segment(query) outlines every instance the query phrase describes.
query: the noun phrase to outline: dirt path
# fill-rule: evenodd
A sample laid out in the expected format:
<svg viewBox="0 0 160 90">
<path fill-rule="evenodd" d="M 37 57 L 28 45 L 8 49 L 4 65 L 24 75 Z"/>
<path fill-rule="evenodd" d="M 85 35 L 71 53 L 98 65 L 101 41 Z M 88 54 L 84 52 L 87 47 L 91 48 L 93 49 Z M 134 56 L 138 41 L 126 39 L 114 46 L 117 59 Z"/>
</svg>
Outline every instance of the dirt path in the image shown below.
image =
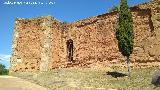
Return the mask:
<svg viewBox="0 0 160 90">
<path fill-rule="evenodd" d="M 0 76 L 0 90 L 49 90 L 45 88 L 30 82 L 24 80 L 16 77 L 8 76 Z"/>
</svg>

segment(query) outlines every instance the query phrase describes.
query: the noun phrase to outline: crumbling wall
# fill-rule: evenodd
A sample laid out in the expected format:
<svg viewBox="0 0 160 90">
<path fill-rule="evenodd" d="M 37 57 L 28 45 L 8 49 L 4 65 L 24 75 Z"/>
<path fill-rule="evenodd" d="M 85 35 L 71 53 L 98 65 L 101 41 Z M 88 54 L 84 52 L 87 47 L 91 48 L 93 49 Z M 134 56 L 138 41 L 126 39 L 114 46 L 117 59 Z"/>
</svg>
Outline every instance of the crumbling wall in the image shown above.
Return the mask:
<svg viewBox="0 0 160 90">
<path fill-rule="evenodd" d="M 51 61 L 52 57 L 51 59 L 52 55 L 51 50 L 52 52 L 51 48 L 52 50 L 52 42 L 51 41 L 53 40 L 52 35 L 52 21 L 54 21 L 52 17 L 45 17 L 44 21 L 43 19 L 42 28 L 44 37 L 43 38 L 42 46 L 41 49 L 42 47 L 41 56 L 40 67 L 40 71 L 48 71 L 49 69 L 49 65 Z"/>
<path fill-rule="evenodd" d="M 63 61 L 62 58 L 63 53 L 62 48 L 63 48 L 62 41 L 62 37 L 61 39 L 62 33 L 62 26 L 61 25 L 63 24 L 59 23 L 61 22 L 56 21 L 52 22 L 52 43 L 51 41 L 52 45 L 51 48 L 52 46 L 51 52 L 52 54 L 51 59 L 52 57 L 50 64 L 50 69 L 52 69 L 61 67 L 63 63 L 65 63 L 64 59 Z"/>
<path fill-rule="evenodd" d="M 46 71 L 47 68 L 48 70 L 48 65 L 50 58 L 50 40 L 53 38 L 50 38 L 51 29 L 50 28 L 50 23 L 52 19 L 51 17 L 47 16 L 46 17 L 42 17 L 31 19 L 16 19 L 14 33 L 13 48 L 12 46 L 13 53 L 11 61 L 11 67 L 10 71 L 38 71 L 36 70 Z"/>
<path fill-rule="evenodd" d="M 55 68 L 63 68 L 76 66 L 79 67 L 95 67 L 118 66 L 125 66 L 125 59 L 119 51 L 116 36 L 115 34 L 118 20 L 118 12 L 113 12 L 97 16 L 71 23 L 62 23 L 49 16 L 45 17 L 41 17 L 32 19 L 17 19 L 15 23 L 14 35 L 13 46 L 13 54 L 11 60 L 11 67 L 10 71 L 44 71 L 51 70 Z M 133 66 L 137 67 L 148 66 L 156 66 L 160 65 L 160 45 L 159 30 L 160 32 L 159 23 L 159 4 L 155 6 L 151 4 L 151 8 L 144 8 L 146 4 L 130 8 L 132 12 L 133 17 L 134 35 L 135 35 L 134 42 L 134 46 L 133 53 L 130 58 Z M 73 40 L 73 61 L 69 61 L 68 57 L 67 42 L 69 39 Z M 153 3 L 156 4 L 158 3 Z"/>
<path fill-rule="evenodd" d="M 147 37 L 149 38 L 147 39 L 142 42 L 144 46 L 144 51 L 147 52 L 148 52 L 149 56 L 149 60 L 146 60 L 147 63 L 148 61 L 152 62 L 152 64 L 150 63 L 152 65 L 160 65 L 159 63 L 160 61 L 160 0 L 153 0 L 153 1 L 149 3 L 143 4 L 136 6 L 139 7 L 141 9 L 150 9 L 151 11 L 151 17 L 150 21 L 153 25 L 153 27 L 151 27 L 155 30 L 152 31 L 153 33 L 151 37 Z M 144 62 L 144 66 L 146 65 Z"/>
<path fill-rule="evenodd" d="M 15 34 L 13 45 L 13 50 L 14 52 L 12 56 L 12 62 L 11 60 L 12 65 L 11 66 L 11 70 L 16 71 L 23 71 L 35 69 L 39 70 L 39 61 L 41 58 L 41 46 L 42 42 L 43 32 L 41 28 L 37 22 L 38 21 L 19 19 L 17 19 L 16 22 L 15 28 L 15 32 L 14 36 Z M 40 18 L 39 21 L 41 21 Z"/>
<path fill-rule="evenodd" d="M 118 66 L 124 66 L 125 62 L 124 64 L 125 59 L 121 54 L 119 51 L 117 41 L 115 34 L 117 25 L 118 14 L 115 12 L 107 14 L 101 15 L 100 15 L 96 17 L 92 17 L 88 19 L 82 20 L 71 24 L 69 28 L 68 35 L 66 36 L 68 36 L 66 40 L 71 39 L 74 41 L 74 59 L 75 63 L 73 63 L 73 65 L 84 66 L 90 67 L 99 65 L 102 66 L 113 66 L 111 65 Z M 151 37 L 152 33 L 152 28 L 150 25 L 150 15 L 151 13 L 149 9 L 143 9 L 133 8 L 132 11 L 134 23 L 134 29 L 135 37 L 134 42 L 135 42 L 133 54 L 131 58 L 131 59 L 134 64 L 141 63 L 152 62 L 149 60 L 152 60 L 148 53 L 143 50 L 143 48 L 147 45 L 145 45 L 141 43 L 150 37 Z"/>
<path fill-rule="evenodd" d="M 74 48 L 74 61 L 75 61 L 74 65 L 83 66 L 87 66 L 87 67 L 91 64 L 101 63 L 102 64 L 110 65 L 110 63 L 116 59 L 121 57 L 120 53 L 118 53 L 118 49 L 115 40 L 116 42 L 115 33 L 115 29 L 114 27 L 117 21 L 117 14 L 115 13 L 111 13 L 113 14 L 102 15 L 97 17 L 93 17 L 88 19 L 77 22 L 72 24 L 69 30 L 68 39 L 72 39 L 73 40 Z M 116 62 L 120 62 L 122 60 L 116 60 Z"/>
</svg>

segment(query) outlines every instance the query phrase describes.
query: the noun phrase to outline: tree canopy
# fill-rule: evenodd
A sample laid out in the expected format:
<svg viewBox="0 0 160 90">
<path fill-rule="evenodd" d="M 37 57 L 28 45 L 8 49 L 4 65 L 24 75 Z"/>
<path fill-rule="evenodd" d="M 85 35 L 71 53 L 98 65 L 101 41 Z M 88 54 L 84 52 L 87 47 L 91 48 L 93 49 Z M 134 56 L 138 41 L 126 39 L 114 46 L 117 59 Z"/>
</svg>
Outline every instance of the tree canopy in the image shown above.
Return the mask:
<svg viewBox="0 0 160 90">
<path fill-rule="evenodd" d="M 121 2 L 119 14 L 119 23 L 118 27 L 119 25 L 117 32 L 116 31 L 116 36 L 118 40 L 119 50 L 120 48 L 121 53 L 125 56 L 129 57 L 130 55 L 133 51 L 133 46 L 134 40 L 133 42 L 134 37 L 133 30 L 133 22 L 132 15 L 129 9 L 129 6 L 127 4 L 127 0 L 121 0 Z"/>
<path fill-rule="evenodd" d="M 7 75 L 9 71 L 7 70 L 9 69 L 5 69 L 7 68 L 2 64 L 0 64 L 0 75 Z"/>
</svg>

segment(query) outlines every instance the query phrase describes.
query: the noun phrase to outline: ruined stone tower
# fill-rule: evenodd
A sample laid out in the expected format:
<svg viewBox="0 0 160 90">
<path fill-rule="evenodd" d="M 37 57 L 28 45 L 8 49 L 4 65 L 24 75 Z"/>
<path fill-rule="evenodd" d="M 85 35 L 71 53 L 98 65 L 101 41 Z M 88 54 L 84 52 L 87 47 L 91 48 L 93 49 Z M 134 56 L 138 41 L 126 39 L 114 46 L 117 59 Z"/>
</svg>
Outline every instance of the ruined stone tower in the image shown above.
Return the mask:
<svg viewBox="0 0 160 90">
<path fill-rule="evenodd" d="M 62 23 L 56 20 L 52 16 L 41 17 L 29 19 L 16 19 L 15 23 L 13 45 L 13 52 L 11 60 L 11 65 L 10 72 L 23 71 L 44 71 L 51 70 L 55 68 L 77 67 L 81 67 L 110 66 L 125 66 L 124 58 L 119 51 L 117 41 L 115 35 L 115 29 L 117 25 L 117 20 L 118 16 L 117 12 L 114 12 L 100 15 L 86 19 L 71 23 Z M 146 4 L 139 5 L 131 8 L 132 14 L 133 14 L 135 42 L 133 54 L 131 55 L 132 65 L 135 66 L 155 66 L 160 65 L 160 39 L 159 35 L 160 31 L 160 19 L 157 17 L 160 17 L 160 11 L 159 4 L 160 2 L 155 0 L 156 1 Z"/>
</svg>

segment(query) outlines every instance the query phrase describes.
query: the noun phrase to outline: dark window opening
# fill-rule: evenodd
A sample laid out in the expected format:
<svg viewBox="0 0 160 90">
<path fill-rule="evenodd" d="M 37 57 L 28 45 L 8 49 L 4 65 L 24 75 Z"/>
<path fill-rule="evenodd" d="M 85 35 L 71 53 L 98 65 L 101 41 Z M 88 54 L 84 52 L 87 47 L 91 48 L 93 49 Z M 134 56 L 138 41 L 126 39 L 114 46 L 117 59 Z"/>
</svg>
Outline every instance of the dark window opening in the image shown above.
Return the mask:
<svg viewBox="0 0 160 90">
<path fill-rule="evenodd" d="M 67 41 L 67 55 L 68 61 L 73 62 L 73 41 L 74 40 L 70 39 L 68 40 Z"/>
</svg>

